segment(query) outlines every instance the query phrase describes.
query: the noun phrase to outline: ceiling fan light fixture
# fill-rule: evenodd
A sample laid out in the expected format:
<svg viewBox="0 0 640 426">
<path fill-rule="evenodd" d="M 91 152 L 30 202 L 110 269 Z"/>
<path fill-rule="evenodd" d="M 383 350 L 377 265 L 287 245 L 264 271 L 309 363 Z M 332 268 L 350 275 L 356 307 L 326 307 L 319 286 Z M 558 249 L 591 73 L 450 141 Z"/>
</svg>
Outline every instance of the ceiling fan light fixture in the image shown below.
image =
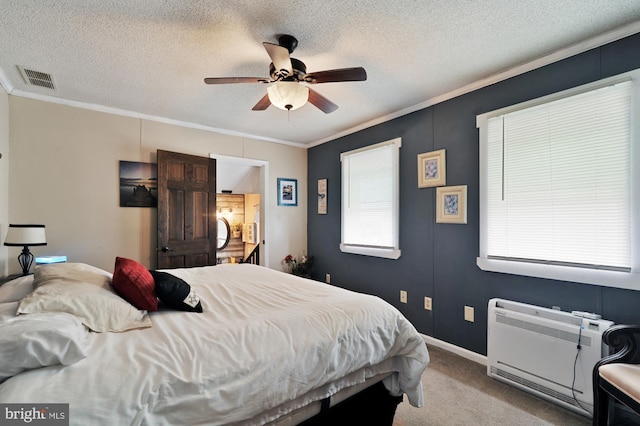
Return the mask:
<svg viewBox="0 0 640 426">
<path fill-rule="evenodd" d="M 308 101 L 309 95 L 309 90 L 306 86 L 294 81 L 280 81 L 271 85 L 267 88 L 268 96 L 271 103 L 275 106 L 281 109 L 290 111 L 295 110 L 301 107 Z"/>
</svg>

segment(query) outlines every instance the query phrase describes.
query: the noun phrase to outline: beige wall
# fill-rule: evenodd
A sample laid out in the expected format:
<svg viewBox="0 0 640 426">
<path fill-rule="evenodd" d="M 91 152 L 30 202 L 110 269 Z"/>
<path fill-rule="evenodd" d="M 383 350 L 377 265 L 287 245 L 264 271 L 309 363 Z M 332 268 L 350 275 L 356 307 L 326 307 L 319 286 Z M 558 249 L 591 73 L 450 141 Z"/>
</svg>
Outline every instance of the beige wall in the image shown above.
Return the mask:
<svg viewBox="0 0 640 426">
<path fill-rule="evenodd" d="M 0 85 L 0 179 L 0 276 L 4 276 L 8 274 L 7 261 L 8 249 L 3 245 L 5 236 L 7 231 L 9 216 L 8 204 L 9 198 L 9 97 Z"/>
<path fill-rule="evenodd" d="M 156 162 L 156 150 L 161 149 L 208 157 L 212 153 L 262 160 L 269 162 L 269 188 L 273 188 L 268 200 L 269 218 L 267 247 L 270 267 L 280 269 L 280 261 L 289 251 L 300 252 L 306 249 L 306 196 L 307 154 L 305 149 L 135 118 L 127 117 L 13 96 L 9 96 L 10 149 L 11 155 L 9 175 L 9 220 L 18 223 L 42 223 L 46 225 L 48 245 L 31 249 L 35 255 L 58 254 L 68 255 L 69 261 L 88 263 L 112 271 L 115 256 L 134 258 L 150 268 L 155 267 L 156 225 L 156 208 L 119 208 L 118 160 Z M 275 192 L 277 177 L 297 178 L 299 183 L 299 208 L 278 207 Z M 17 262 L 9 262 L 9 273 L 18 272 Z M 18 254 L 16 249 L 10 249 L 9 259 Z"/>
</svg>

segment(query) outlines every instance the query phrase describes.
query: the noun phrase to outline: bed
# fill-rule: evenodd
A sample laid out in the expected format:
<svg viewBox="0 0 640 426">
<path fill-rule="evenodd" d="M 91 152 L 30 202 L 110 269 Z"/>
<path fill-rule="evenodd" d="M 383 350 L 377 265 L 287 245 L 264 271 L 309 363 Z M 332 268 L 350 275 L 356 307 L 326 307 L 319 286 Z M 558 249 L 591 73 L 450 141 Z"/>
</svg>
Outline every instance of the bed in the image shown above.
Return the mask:
<svg viewBox="0 0 640 426">
<path fill-rule="evenodd" d="M 159 271 L 141 271 L 140 265 L 127 273 L 127 289 L 114 286 L 121 281 L 117 263 L 113 274 L 85 264 L 65 264 L 38 266 L 34 275 L 16 279 L 0 287 L 0 403 L 69 403 L 69 424 L 168 425 L 257 425 L 322 424 L 336 424 L 322 418 L 360 398 L 367 410 L 384 405 L 375 398 L 391 398 L 390 419 L 404 394 L 413 406 L 423 406 L 421 376 L 429 361 L 426 345 L 411 323 L 396 309 L 379 298 L 358 293 L 251 264 L 233 264 Z M 151 303 L 149 311 L 138 307 L 146 303 Z M 162 297 L 155 298 L 162 285 Z"/>
</svg>

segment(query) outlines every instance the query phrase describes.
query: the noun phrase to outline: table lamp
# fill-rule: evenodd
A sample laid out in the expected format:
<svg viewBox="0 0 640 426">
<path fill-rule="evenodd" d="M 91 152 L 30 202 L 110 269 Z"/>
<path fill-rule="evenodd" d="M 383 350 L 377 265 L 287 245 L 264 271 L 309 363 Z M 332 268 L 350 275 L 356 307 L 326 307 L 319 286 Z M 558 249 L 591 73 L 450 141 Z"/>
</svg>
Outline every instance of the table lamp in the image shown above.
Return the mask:
<svg viewBox="0 0 640 426">
<path fill-rule="evenodd" d="M 45 225 L 27 224 L 10 224 L 4 243 L 5 246 L 23 246 L 23 249 L 21 253 L 18 257 L 18 261 L 22 268 L 23 275 L 28 275 L 34 259 L 33 255 L 29 250 L 28 246 L 42 246 L 46 245 L 45 229 Z"/>
</svg>

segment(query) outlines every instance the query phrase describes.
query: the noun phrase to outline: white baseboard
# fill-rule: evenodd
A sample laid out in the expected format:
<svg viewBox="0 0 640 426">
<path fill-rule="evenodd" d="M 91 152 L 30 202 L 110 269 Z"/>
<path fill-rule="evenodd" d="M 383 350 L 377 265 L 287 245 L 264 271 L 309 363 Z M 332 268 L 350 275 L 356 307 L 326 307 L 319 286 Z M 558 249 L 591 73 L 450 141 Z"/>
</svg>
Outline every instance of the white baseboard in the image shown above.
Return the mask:
<svg viewBox="0 0 640 426">
<path fill-rule="evenodd" d="M 424 339 L 428 346 L 431 345 L 448 351 L 485 366 L 487 365 L 487 356 L 479 354 L 444 341 L 435 338 L 427 335 L 422 334 L 423 339 Z"/>
</svg>

